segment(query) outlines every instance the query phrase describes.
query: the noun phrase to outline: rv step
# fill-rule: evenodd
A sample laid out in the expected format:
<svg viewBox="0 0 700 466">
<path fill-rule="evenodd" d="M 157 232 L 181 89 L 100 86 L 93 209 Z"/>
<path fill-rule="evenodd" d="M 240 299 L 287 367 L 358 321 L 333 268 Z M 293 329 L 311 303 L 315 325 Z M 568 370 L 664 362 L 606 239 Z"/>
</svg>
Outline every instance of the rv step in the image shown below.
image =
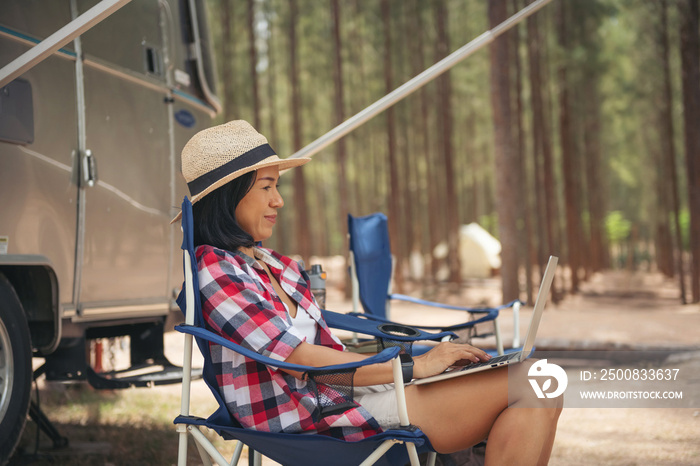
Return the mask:
<svg viewBox="0 0 700 466">
<path fill-rule="evenodd" d="M 95 372 L 92 368 L 88 368 L 87 378 L 90 385 L 97 389 L 123 389 L 133 387 L 145 387 L 159 385 L 173 384 L 182 382 L 183 371 L 182 367 L 176 366 L 166 361 L 158 363 L 138 365 L 124 370 L 99 373 Z M 192 378 L 195 379 L 201 378 L 202 370 L 192 368 Z"/>
</svg>

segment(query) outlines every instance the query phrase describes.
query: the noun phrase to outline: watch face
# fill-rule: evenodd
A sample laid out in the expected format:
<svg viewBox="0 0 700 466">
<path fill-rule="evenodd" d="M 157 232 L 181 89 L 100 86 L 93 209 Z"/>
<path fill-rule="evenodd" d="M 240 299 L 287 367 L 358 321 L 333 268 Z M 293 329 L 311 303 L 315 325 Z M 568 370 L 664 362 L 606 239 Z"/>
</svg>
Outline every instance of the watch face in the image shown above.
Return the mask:
<svg viewBox="0 0 700 466">
<path fill-rule="evenodd" d="M 401 362 L 402 365 L 413 365 L 413 360 L 410 354 L 404 353 L 400 353 L 399 355 Z"/>
</svg>

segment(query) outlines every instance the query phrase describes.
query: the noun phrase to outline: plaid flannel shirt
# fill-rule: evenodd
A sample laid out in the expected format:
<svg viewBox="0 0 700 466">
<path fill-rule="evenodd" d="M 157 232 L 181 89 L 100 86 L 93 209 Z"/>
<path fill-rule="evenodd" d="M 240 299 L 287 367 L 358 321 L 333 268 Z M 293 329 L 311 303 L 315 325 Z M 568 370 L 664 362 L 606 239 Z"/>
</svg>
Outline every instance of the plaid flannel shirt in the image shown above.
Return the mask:
<svg viewBox="0 0 700 466">
<path fill-rule="evenodd" d="M 222 346 L 210 343 L 210 351 L 220 392 L 230 412 L 244 427 L 263 431 L 293 433 L 319 433 L 350 441 L 362 439 L 382 431 L 375 419 L 360 405 L 341 414 L 319 418 L 316 399 L 308 383 L 283 372 L 256 362 Z M 305 338 L 293 326 L 285 306 L 274 290 L 264 269 L 252 258 L 240 252 L 233 253 L 206 245 L 196 248 L 203 313 L 209 329 L 238 344 L 273 359 L 284 361 Z M 344 347 L 330 331 L 311 293 L 308 277 L 294 260 L 267 249 L 255 248 L 255 257 L 266 264 L 285 292 L 316 321 L 318 329 L 315 343 L 343 351 Z"/>
</svg>

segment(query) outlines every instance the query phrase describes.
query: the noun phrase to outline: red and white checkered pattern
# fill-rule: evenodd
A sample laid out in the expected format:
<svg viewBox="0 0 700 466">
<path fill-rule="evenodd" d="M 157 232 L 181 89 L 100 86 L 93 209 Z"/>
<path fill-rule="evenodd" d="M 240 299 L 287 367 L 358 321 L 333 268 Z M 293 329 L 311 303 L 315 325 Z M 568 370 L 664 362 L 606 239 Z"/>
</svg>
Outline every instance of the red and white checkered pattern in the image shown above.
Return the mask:
<svg viewBox="0 0 700 466">
<path fill-rule="evenodd" d="M 244 427 L 263 431 L 292 433 L 315 432 L 350 441 L 359 440 L 381 432 L 381 428 L 368 412 L 359 405 L 341 414 L 320 418 L 316 399 L 308 384 L 284 372 L 258 363 L 222 346 L 210 343 L 211 356 L 221 393 L 230 412 Z M 204 318 L 209 329 L 238 344 L 265 356 L 282 361 L 305 339 L 294 327 L 282 301 L 274 290 L 264 269 L 252 258 L 239 252 L 233 253 L 208 246 L 199 246 L 196 252 Z M 308 278 L 295 261 L 268 249 L 255 248 L 255 257 L 266 264 L 285 292 L 317 322 L 318 329 L 315 344 L 330 347 L 340 351 L 344 349 L 339 340 L 331 334 L 311 293 Z"/>
</svg>

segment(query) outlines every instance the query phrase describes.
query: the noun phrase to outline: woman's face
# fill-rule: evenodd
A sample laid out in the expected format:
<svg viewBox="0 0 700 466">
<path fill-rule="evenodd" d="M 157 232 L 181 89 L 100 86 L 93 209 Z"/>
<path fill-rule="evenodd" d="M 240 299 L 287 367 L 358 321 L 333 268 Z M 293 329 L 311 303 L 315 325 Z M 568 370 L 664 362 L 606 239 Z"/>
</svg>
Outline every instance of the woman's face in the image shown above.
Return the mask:
<svg viewBox="0 0 700 466">
<path fill-rule="evenodd" d="M 255 242 L 266 240 L 271 236 L 277 216 L 277 210 L 283 206 L 284 202 L 277 188 L 279 176 L 279 170 L 277 166 L 263 168 L 258 170 L 254 184 L 248 192 L 239 203 L 235 211 L 235 217 L 241 228 L 252 236 Z"/>
</svg>

